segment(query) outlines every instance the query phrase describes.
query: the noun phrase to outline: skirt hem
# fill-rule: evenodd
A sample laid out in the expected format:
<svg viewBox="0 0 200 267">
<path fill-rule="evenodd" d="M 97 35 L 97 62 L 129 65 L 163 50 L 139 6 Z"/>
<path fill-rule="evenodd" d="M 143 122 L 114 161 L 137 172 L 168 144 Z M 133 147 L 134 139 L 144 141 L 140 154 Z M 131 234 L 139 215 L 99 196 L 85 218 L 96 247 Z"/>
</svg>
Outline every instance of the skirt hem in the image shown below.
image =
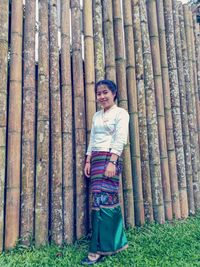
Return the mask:
<svg viewBox="0 0 200 267">
<path fill-rule="evenodd" d="M 107 252 L 97 251 L 96 253 L 100 255 L 112 255 L 124 250 L 128 248 L 128 244 L 126 244 L 126 245 L 119 249 L 113 252 Z"/>
</svg>

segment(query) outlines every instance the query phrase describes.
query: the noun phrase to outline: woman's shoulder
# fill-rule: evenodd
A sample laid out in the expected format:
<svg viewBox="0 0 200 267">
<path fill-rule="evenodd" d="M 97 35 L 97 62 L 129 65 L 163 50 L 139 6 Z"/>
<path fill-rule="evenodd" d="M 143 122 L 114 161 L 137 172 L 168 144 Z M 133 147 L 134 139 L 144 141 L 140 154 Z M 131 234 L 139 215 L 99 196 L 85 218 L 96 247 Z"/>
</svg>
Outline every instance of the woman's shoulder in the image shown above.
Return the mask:
<svg viewBox="0 0 200 267">
<path fill-rule="evenodd" d="M 120 115 L 122 116 L 129 117 L 129 112 L 128 114 L 127 110 L 123 109 L 125 108 L 119 107 L 118 106 L 116 107 L 117 115 L 121 116 Z"/>
</svg>

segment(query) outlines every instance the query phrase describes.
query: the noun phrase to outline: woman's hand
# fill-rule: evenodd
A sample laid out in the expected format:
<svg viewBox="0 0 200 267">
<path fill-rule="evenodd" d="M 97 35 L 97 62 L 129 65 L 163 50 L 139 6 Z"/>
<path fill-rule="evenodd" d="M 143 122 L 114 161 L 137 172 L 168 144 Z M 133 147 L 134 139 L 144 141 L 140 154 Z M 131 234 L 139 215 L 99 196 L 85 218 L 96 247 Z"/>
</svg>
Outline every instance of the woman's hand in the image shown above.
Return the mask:
<svg viewBox="0 0 200 267">
<path fill-rule="evenodd" d="M 90 176 L 91 165 L 90 162 L 86 162 L 85 164 L 84 171 L 85 176 L 89 178 Z"/>
<path fill-rule="evenodd" d="M 109 162 L 107 166 L 104 174 L 105 176 L 110 178 L 111 177 L 115 176 L 116 174 L 116 167 L 113 163 Z"/>
</svg>

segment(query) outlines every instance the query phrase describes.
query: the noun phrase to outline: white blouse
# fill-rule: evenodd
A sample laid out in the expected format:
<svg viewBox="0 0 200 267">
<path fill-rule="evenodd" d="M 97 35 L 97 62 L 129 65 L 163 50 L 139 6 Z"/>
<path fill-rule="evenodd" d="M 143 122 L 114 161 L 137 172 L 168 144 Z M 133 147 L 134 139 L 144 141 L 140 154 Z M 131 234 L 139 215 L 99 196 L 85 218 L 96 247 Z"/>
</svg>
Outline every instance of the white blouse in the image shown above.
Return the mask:
<svg viewBox="0 0 200 267">
<path fill-rule="evenodd" d="M 92 151 L 109 151 L 120 156 L 123 150 L 124 146 L 127 142 L 129 123 L 129 114 L 125 109 L 118 107 L 115 105 L 108 110 L 104 112 L 103 109 L 99 111 L 94 114 L 92 122 L 92 126 L 89 145 L 87 151 L 86 155 L 91 155 Z"/>
</svg>

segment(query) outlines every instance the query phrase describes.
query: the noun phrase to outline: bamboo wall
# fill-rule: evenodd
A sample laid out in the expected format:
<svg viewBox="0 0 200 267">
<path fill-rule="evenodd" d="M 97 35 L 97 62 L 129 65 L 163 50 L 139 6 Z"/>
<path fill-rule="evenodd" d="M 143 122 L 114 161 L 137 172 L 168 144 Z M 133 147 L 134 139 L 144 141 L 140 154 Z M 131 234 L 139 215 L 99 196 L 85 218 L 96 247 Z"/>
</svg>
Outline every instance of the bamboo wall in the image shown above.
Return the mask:
<svg viewBox="0 0 200 267">
<path fill-rule="evenodd" d="M 84 178 L 83 171 L 86 149 L 90 135 L 92 115 L 99 108 L 95 101 L 94 86 L 98 80 L 106 78 L 117 82 L 119 93 L 118 105 L 128 110 L 130 115 L 130 126 L 129 141 L 124 150 L 124 163 L 120 198 L 126 226 L 142 225 L 146 222 L 154 222 L 163 223 L 167 220 L 185 218 L 200 210 L 200 105 L 200 31 L 190 7 L 174 0 L 84 0 L 82 4 L 79 0 L 20 0 L 14 1 L 0 0 L 0 185 L 0 250 L 12 248 L 19 239 L 27 246 L 33 241 L 37 245 L 45 244 L 51 241 L 57 244 L 70 243 L 86 234 L 90 227 L 90 192 L 89 181 Z"/>
</svg>

